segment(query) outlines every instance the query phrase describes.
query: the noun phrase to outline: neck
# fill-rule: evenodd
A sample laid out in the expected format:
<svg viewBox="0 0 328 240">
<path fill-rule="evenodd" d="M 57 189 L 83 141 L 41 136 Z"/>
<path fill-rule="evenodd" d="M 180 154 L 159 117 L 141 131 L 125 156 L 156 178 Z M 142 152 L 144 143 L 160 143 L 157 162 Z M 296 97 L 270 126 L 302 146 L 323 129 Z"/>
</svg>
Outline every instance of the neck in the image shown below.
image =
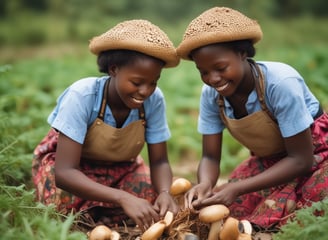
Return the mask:
<svg viewBox="0 0 328 240">
<path fill-rule="evenodd" d="M 112 79 L 109 83 L 107 91 L 108 91 L 107 100 L 107 104 L 109 105 L 112 110 L 118 110 L 116 109 L 122 110 L 126 110 L 128 109 L 124 102 L 122 101 L 120 96 L 118 94 L 114 85 L 114 81 Z"/>
<path fill-rule="evenodd" d="M 232 98 L 245 98 L 247 99 L 249 95 L 255 87 L 255 80 L 253 72 L 252 67 L 248 62 L 245 62 L 245 74 L 243 78 L 243 79 L 233 95 Z"/>
</svg>

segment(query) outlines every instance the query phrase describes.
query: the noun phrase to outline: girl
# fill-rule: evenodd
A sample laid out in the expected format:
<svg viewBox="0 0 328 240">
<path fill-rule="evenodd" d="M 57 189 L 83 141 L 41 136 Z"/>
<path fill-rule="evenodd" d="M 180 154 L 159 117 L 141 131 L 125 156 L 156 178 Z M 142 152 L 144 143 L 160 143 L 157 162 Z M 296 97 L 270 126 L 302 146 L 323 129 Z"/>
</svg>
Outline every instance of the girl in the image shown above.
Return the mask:
<svg viewBox="0 0 328 240">
<path fill-rule="evenodd" d="M 186 206 L 195 209 L 214 204 L 224 204 L 230 207 L 231 215 L 240 219 L 247 219 L 255 225 L 262 228 L 280 227 L 295 210 L 325 198 L 328 194 L 328 141 L 328 115 L 323 112 L 318 101 L 308 88 L 298 72 L 286 64 L 275 62 L 256 62 L 252 60 L 255 54 L 254 44 L 262 38 L 262 31 L 257 22 L 232 9 L 221 7 L 215 7 L 206 11 L 191 22 L 186 30 L 182 41 L 177 49 L 178 55 L 185 59 L 194 61 L 204 84 L 201 96 L 198 129 L 203 135 L 203 149 L 202 158 L 198 168 L 198 183 L 186 195 Z M 227 184 L 215 186 L 220 175 L 219 167 L 221 159 L 222 134 L 225 127 L 242 144 L 250 150 L 250 157 L 239 165 L 232 173 Z"/>
<path fill-rule="evenodd" d="M 61 213 L 81 212 L 82 216 L 91 218 L 92 221 L 109 225 L 127 223 L 131 220 L 142 229 L 147 229 L 154 221 L 158 221 L 169 210 L 176 214 L 178 208 L 168 193 L 171 184 L 172 174 L 167 155 L 166 142 L 170 136 L 166 118 L 164 97 L 157 85 L 163 67 L 175 67 L 179 62 L 174 46 L 165 33 L 156 26 L 145 20 L 130 20 L 119 24 L 103 34 L 92 39 L 89 46 L 91 52 L 97 55 L 99 70 L 109 75 L 98 77 L 91 77 L 79 80 L 66 89 L 58 99 L 57 105 L 47 120 L 52 128 L 48 134 L 35 149 L 32 170 L 33 180 L 36 188 L 37 200 L 47 204 L 55 204 Z M 148 151 L 150 170 L 139 155 L 146 141 L 148 145 Z"/>
</svg>

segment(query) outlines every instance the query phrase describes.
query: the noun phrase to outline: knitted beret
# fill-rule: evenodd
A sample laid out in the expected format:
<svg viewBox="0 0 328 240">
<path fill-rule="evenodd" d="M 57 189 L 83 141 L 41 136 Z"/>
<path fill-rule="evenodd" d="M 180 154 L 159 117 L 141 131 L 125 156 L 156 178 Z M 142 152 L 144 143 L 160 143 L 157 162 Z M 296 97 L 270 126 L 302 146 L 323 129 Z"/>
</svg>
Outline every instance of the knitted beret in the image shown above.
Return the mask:
<svg viewBox="0 0 328 240">
<path fill-rule="evenodd" d="M 262 37 L 262 32 L 260 26 L 256 21 L 249 18 L 237 11 L 226 7 L 214 7 L 204 12 L 192 21 L 187 28 L 184 34 L 182 41 L 178 47 L 177 52 L 180 57 L 187 60 L 191 60 L 189 55 L 191 51 L 200 47 L 216 43 L 248 39 L 255 43 L 259 41 Z"/>
<path fill-rule="evenodd" d="M 118 24 L 104 33 L 91 39 L 89 45 L 90 51 L 96 55 L 103 51 L 117 49 L 134 50 L 159 59 L 165 62 L 165 67 L 173 67 L 178 65 L 179 61 L 175 48 L 173 44 L 168 37 L 160 28 L 146 20 L 128 20 Z"/>
</svg>

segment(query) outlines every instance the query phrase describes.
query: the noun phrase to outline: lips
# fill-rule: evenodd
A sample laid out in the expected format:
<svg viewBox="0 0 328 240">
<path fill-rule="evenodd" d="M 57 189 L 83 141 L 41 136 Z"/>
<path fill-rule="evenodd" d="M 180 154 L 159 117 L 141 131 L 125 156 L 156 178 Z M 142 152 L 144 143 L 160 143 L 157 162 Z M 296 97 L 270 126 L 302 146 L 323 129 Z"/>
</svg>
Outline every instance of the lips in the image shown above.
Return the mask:
<svg viewBox="0 0 328 240">
<path fill-rule="evenodd" d="M 218 91 L 223 91 L 229 86 L 229 82 L 227 82 L 227 83 L 221 86 L 216 87 L 215 89 Z"/>
<path fill-rule="evenodd" d="M 133 101 L 138 104 L 142 104 L 144 101 L 144 99 L 139 99 L 132 97 Z"/>
</svg>

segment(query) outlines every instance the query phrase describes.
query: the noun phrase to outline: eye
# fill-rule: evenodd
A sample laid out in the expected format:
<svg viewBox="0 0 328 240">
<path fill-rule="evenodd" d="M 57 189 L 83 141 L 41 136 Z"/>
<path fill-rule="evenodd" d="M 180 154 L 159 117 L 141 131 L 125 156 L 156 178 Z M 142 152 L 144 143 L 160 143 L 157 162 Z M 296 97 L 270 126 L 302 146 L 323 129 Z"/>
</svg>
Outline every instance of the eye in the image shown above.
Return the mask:
<svg viewBox="0 0 328 240">
<path fill-rule="evenodd" d="M 139 82 L 135 81 L 131 81 L 131 82 L 134 86 L 139 87 L 141 84 Z"/>
<path fill-rule="evenodd" d="M 216 67 L 216 71 L 220 72 L 224 72 L 227 68 L 228 66 L 221 67 L 220 65 L 220 67 Z"/>
</svg>

